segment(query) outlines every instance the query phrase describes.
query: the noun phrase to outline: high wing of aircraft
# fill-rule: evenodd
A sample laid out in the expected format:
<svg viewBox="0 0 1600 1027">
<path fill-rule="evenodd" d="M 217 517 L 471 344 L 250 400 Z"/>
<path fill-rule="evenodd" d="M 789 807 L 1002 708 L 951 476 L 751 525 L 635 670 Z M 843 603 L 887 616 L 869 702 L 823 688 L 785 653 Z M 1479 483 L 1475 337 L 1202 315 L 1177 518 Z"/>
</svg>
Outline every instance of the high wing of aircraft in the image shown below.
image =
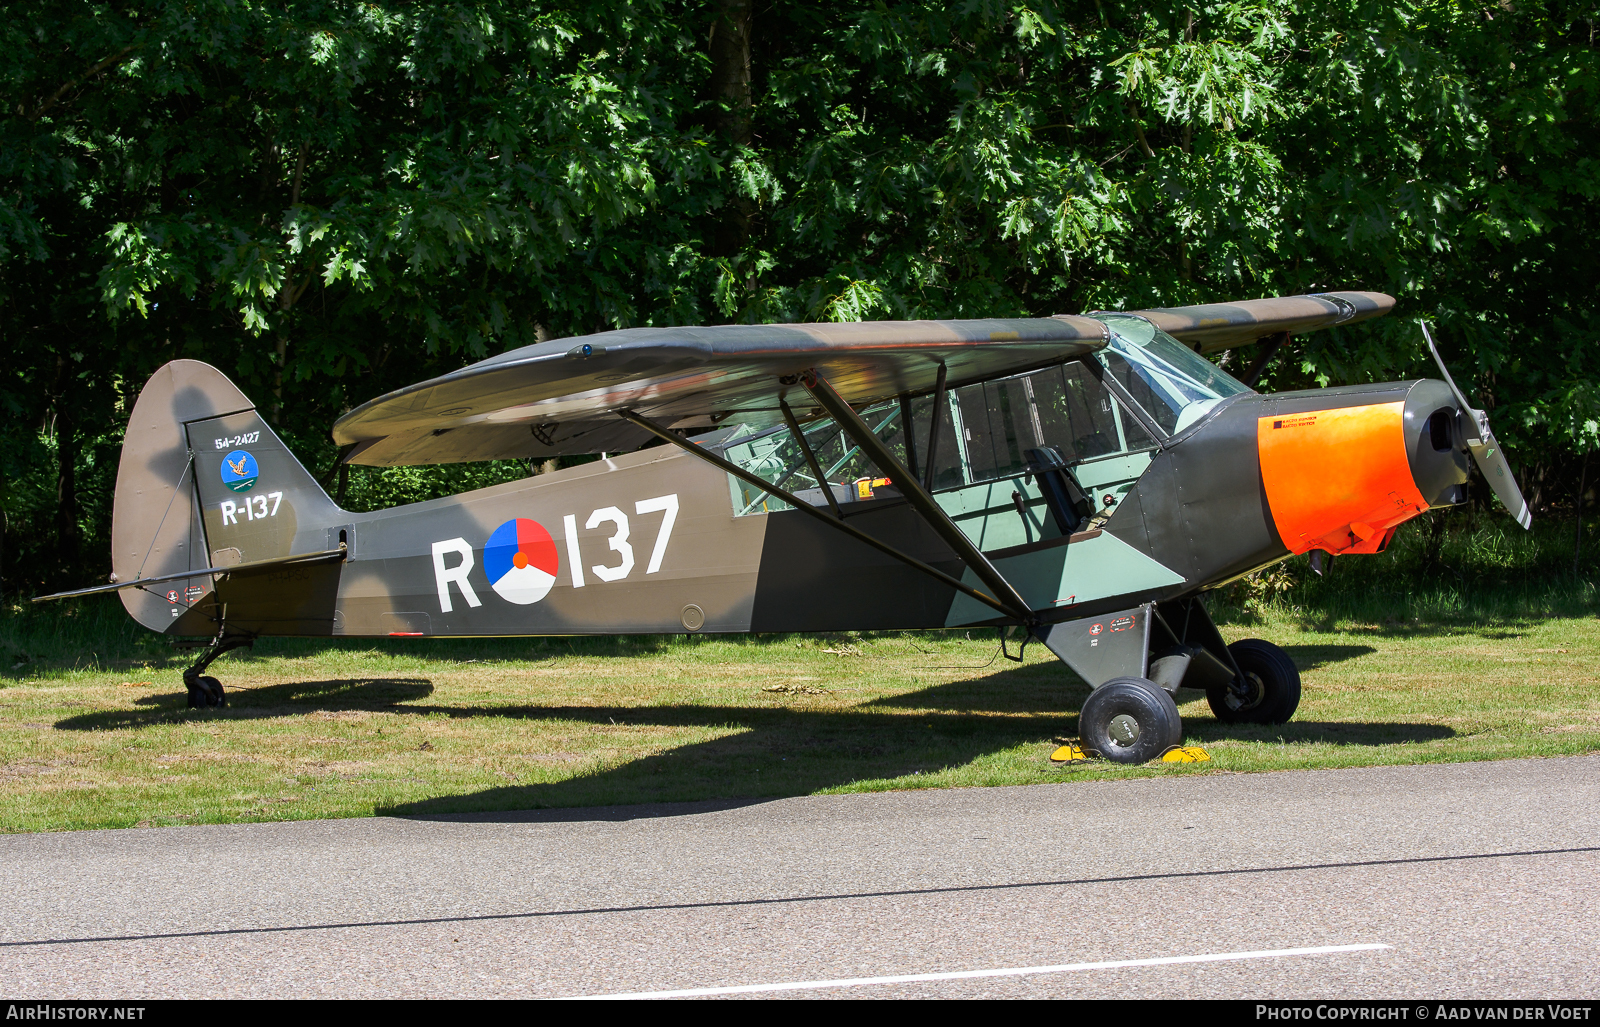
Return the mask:
<svg viewBox="0 0 1600 1027">
<path fill-rule="evenodd" d="M 1528 513 L 1485 417 L 1448 381 L 1422 380 L 1261 396 L 1200 354 L 1269 339 L 1258 364 L 1289 336 L 1384 315 L 1394 300 L 1378 293 L 1344 292 L 1143 311 L 1019 319 L 625 329 L 527 346 L 369 401 L 332 426 L 345 462 L 378 466 L 600 453 L 597 461 L 453 497 L 363 514 L 340 510 L 237 388 L 212 366 L 184 359 L 164 365 L 145 386 L 130 417 L 115 494 L 111 584 L 41 599 L 115 591 L 142 626 L 204 646 L 185 678 L 191 706 L 223 705 L 223 687 L 204 671 L 222 653 L 268 635 L 395 637 L 914 629 L 994 626 L 1023 643 L 1039 640 L 1093 687 L 1078 720 L 1084 746 L 1120 762 L 1145 762 L 1182 741 L 1174 692 L 1199 687 L 1223 721 L 1284 723 L 1299 704 L 1299 675 L 1284 652 L 1259 639 L 1225 644 L 1204 609 L 1205 591 L 1297 553 L 1379 553 L 1401 524 L 1430 508 L 1462 504 L 1474 460 L 1524 527 Z"/>
</svg>

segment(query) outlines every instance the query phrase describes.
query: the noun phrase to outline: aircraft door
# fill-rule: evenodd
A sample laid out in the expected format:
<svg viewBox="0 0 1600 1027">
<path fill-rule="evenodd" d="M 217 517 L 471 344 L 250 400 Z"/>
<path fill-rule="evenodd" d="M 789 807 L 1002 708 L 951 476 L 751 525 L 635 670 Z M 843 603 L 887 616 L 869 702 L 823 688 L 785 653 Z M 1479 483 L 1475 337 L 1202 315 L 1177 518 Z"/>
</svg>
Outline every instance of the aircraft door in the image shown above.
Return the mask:
<svg viewBox="0 0 1600 1027">
<path fill-rule="evenodd" d="M 938 445 L 933 481 L 940 502 L 966 534 L 987 553 L 1099 526 L 1147 467 L 1157 442 L 1091 366 L 1076 360 L 1025 374 L 961 387 L 950 392 L 948 413 L 941 421 L 951 428 Z M 927 438 L 933 400 L 924 398 L 912 406 L 917 438 Z"/>
<path fill-rule="evenodd" d="M 1142 424 L 1080 360 L 1023 375 L 964 387 L 952 392 L 951 408 L 944 421 L 952 430 L 941 439 L 934 479 L 935 490 L 1020 476 L 1028 471 L 1028 449 L 1056 447 L 1080 480 L 1084 478 L 1083 465 L 1096 460 L 1141 454 L 1144 459 L 1134 461 L 1142 466 L 1157 443 Z M 914 407 L 918 439 L 927 436 L 931 400 L 924 399 Z M 1122 464 L 1089 474 L 1097 482 L 1136 478 Z"/>
<path fill-rule="evenodd" d="M 1053 446 L 1028 450 L 1028 471 L 1039 484 L 1045 503 L 1062 535 L 1071 536 L 1092 516 L 1092 505 L 1068 467 L 1060 451 Z"/>
</svg>

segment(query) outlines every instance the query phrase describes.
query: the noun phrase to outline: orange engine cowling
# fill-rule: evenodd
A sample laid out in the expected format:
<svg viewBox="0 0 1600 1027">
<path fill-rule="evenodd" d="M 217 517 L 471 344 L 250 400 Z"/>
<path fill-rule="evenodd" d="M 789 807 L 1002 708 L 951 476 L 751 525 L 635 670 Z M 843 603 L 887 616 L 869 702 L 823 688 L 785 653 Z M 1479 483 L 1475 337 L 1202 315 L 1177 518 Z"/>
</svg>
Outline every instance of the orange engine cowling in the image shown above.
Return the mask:
<svg viewBox="0 0 1600 1027">
<path fill-rule="evenodd" d="M 1464 502 L 1469 467 L 1453 401 L 1442 382 L 1426 380 L 1403 387 L 1402 399 L 1389 389 L 1365 402 L 1359 393 L 1320 397 L 1328 406 L 1315 409 L 1318 393 L 1273 395 L 1258 422 L 1257 436 L 1262 482 L 1275 527 L 1286 549 L 1297 555 L 1317 548 L 1333 554 L 1382 552 L 1400 525 L 1431 507 Z"/>
</svg>

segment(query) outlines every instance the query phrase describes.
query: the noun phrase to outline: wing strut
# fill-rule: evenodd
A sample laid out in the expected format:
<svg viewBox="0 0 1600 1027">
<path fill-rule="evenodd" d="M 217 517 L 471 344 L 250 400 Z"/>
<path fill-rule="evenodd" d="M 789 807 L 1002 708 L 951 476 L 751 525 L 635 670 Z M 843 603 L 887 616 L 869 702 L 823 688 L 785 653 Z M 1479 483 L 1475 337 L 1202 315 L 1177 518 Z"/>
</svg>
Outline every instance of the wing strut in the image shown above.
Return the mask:
<svg viewBox="0 0 1600 1027">
<path fill-rule="evenodd" d="M 662 439 L 808 514 L 867 545 L 926 574 L 1007 616 L 1028 618 L 1000 601 L 917 559 L 832 516 L 724 458 L 674 433 L 661 425 L 630 410 L 620 410 L 618 416 Z M 1024 603 L 1019 609 L 1027 611 Z"/>
<path fill-rule="evenodd" d="M 998 570 L 949 517 L 920 482 L 915 479 L 861 418 L 838 394 L 827 381 L 813 371 L 803 376 L 801 380 L 816 400 L 877 467 L 888 475 L 913 508 L 988 588 L 992 590 L 1010 614 L 1028 624 L 1036 622 L 1026 602 Z"/>
<path fill-rule="evenodd" d="M 902 436 L 906 449 L 908 469 L 915 478 L 918 464 L 913 427 L 914 423 L 912 414 L 910 397 L 906 394 L 901 394 L 898 399 L 900 415 Z"/>
<path fill-rule="evenodd" d="M 947 366 L 941 362 L 938 369 L 933 403 L 930 413 L 930 426 L 923 481 L 924 490 L 931 490 L 936 466 L 937 445 L 942 416 L 946 413 L 947 379 Z M 910 439 L 910 424 L 904 426 L 906 438 Z"/>
<path fill-rule="evenodd" d="M 824 495 L 835 518 L 842 521 L 844 516 L 832 491 L 832 487 L 825 475 L 819 461 L 811 447 L 785 399 L 780 397 L 779 403 L 784 418 L 793 437 L 803 453 L 807 461 L 818 487 Z"/>
</svg>

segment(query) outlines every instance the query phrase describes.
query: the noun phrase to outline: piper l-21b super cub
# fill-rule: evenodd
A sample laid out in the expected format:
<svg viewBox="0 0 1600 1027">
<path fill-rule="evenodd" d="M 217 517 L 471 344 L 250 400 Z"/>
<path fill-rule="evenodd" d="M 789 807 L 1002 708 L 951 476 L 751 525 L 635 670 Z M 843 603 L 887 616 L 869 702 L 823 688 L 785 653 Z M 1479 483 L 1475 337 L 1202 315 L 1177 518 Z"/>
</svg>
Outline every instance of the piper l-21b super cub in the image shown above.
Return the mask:
<svg viewBox="0 0 1600 1027">
<path fill-rule="evenodd" d="M 1400 524 L 1430 508 L 1464 503 L 1472 461 L 1524 528 L 1530 516 L 1485 418 L 1448 379 L 1414 381 L 1259 395 L 1202 355 L 1383 315 L 1394 302 L 1380 293 L 1343 292 L 1167 309 L 1051 318 L 627 329 L 527 346 L 367 402 L 333 426 L 346 463 L 383 466 L 602 453 L 600 460 L 457 496 L 364 514 L 340 510 L 225 375 L 195 360 L 169 362 L 143 388 L 128 425 L 115 495 L 111 584 L 62 596 L 115 590 L 139 624 L 205 647 L 185 676 L 191 705 L 222 705 L 222 686 L 203 672 L 219 654 L 263 636 L 456 636 L 921 629 L 987 626 L 1040 641 L 1094 688 L 1080 711 L 1081 744 L 1119 762 L 1145 762 L 1181 742 L 1176 690 L 1201 688 L 1223 722 L 1284 723 L 1299 703 L 1299 673 L 1281 649 L 1258 639 L 1225 645 L 1201 602 L 1204 591 L 1297 553 L 1379 553 Z"/>
</svg>

